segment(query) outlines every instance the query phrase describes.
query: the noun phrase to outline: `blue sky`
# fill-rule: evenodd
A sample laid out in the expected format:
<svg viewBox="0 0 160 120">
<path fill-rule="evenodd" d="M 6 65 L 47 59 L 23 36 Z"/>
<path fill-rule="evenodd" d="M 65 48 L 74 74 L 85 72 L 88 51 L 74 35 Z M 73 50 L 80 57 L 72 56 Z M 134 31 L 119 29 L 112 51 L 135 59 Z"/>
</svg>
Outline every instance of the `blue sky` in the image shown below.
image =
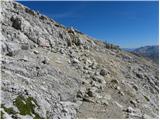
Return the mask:
<svg viewBox="0 0 160 120">
<path fill-rule="evenodd" d="M 117 1 L 104 1 L 98 2 L 94 1 L 90 2 L 84 1 L 77 2 L 69 1 L 68 2 L 64 1 L 38 1 L 40 2 L 34 1 L 20 1 L 23 5 L 27 6 L 32 9 L 39 11 L 39 12 L 48 16 L 52 18 L 58 22 L 68 27 L 72 26 L 82 32 L 88 34 L 88 35 L 97 39 L 119 45 L 124 48 L 134 48 L 147 45 L 154 45 L 158 44 L 159 35 L 158 26 L 159 21 L 158 16 L 158 2 L 154 1 L 145 1 L 141 2 L 135 1 L 123 1 L 125 2 Z"/>
</svg>

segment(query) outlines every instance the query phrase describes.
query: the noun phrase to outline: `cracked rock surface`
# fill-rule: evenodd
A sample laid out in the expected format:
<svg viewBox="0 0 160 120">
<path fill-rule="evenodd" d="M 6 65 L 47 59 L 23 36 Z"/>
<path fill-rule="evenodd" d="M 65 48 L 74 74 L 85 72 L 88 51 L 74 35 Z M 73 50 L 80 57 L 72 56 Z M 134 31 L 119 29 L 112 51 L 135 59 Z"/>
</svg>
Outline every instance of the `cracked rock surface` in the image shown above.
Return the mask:
<svg viewBox="0 0 160 120">
<path fill-rule="evenodd" d="M 10 2 L 1 1 L 1 19 L 0 23 L 1 27 L 1 109 L 1 118 L 44 118 L 48 119 L 59 118 L 137 118 L 158 118 L 159 109 L 158 108 L 159 81 L 158 70 L 158 65 L 144 58 L 122 50 L 116 46 L 98 41 L 72 28 L 67 28 L 53 20 L 18 3 L 10 1 Z"/>
</svg>

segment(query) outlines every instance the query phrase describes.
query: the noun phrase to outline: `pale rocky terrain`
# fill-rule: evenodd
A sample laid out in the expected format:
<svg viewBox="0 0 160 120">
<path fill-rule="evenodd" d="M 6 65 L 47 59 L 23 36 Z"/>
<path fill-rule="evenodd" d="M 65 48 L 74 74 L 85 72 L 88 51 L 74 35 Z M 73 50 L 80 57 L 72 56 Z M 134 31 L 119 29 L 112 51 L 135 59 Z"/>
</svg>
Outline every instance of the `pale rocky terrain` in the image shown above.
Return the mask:
<svg viewBox="0 0 160 120">
<path fill-rule="evenodd" d="M 159 90 L 158 86 L 159 82 L 158 65 L 146 59 L 120 49 L 116 46 L 106 43 L 98 41 L 72 28 L 67 28 L 56 22 L 55 21 L 16 2 L 9 2 L 1 1 L 1 19 L 0 23 L 1 27 L 1 109 L 1 118 L 44 118 L 48 119 L 59 118 L 128 118 L 158 118 L 159 109 L 158 105 L 159 97 L 158 99 Z"/>
</svg>

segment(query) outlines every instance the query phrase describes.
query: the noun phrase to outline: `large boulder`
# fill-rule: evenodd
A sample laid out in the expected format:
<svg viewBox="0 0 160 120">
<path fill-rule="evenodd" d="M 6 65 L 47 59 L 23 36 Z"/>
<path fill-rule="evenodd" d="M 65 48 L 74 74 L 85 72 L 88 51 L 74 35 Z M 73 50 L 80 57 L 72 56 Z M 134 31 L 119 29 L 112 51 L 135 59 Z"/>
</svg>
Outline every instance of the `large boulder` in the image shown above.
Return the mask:
<svg viewBox="0 0 160 120">
<path fill-rule="evenodd" d="M 105 69 L 104 68 L 100 70 L 100 75 L 104 76 L 108 74 L 109 72 Z"/>
<path fill-rule="evenodd" d="M 50 45 L 48 40 L 42 37 L 39 37 L 38 40 L 38 45 L 42 47 L 49 47 Z"/>
<path fill-rule="evenodd" d="M 21 17 L 13 16 L 12 15 L 11 20 L 13 23 L 12 22 L 12 27 L 13 27 L 18 30 L 22 30 L 22 18 Z"/>
<path fill-rule="evenodd" d="M 19 44 L 10 42 L 5 44 L 7 49 L 7 51 L 6 55 L 10 56 L 14 56 L 18 53 L 21 48 L 21 46 Z"/>
</svg>

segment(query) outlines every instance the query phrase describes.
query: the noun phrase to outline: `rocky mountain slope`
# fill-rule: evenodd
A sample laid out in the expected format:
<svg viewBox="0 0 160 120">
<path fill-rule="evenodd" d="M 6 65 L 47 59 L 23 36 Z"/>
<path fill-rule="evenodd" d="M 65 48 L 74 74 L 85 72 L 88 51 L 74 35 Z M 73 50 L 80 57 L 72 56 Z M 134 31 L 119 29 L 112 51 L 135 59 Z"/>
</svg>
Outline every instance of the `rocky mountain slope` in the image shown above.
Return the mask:
<svg viewBox="0 0 160 120">
<path fill-rule="evenodd" d="M 157 45 L 153 46 L 146 46 L 135 49 L 133 52 L 148 58 L 152 60 L 157 63 L 159 62 L 159 46 Z"/>
<path fill-rule="evenodd" d="M 0 23 L 1 27 L 1 87 L 1 118 L 64 118 L 158 118 L 158 96 L 159 90 L 158 86 L 159 82 L 158 69 L 157 65 L 143 58 L 122 50 L 116 46 L 98 41 L 97 41 L 78 31 L 72 28 L 66 28 L 55 21 L 16 2 L 9 2 L 1 1 L 1 19 Z"/>
</svg>

